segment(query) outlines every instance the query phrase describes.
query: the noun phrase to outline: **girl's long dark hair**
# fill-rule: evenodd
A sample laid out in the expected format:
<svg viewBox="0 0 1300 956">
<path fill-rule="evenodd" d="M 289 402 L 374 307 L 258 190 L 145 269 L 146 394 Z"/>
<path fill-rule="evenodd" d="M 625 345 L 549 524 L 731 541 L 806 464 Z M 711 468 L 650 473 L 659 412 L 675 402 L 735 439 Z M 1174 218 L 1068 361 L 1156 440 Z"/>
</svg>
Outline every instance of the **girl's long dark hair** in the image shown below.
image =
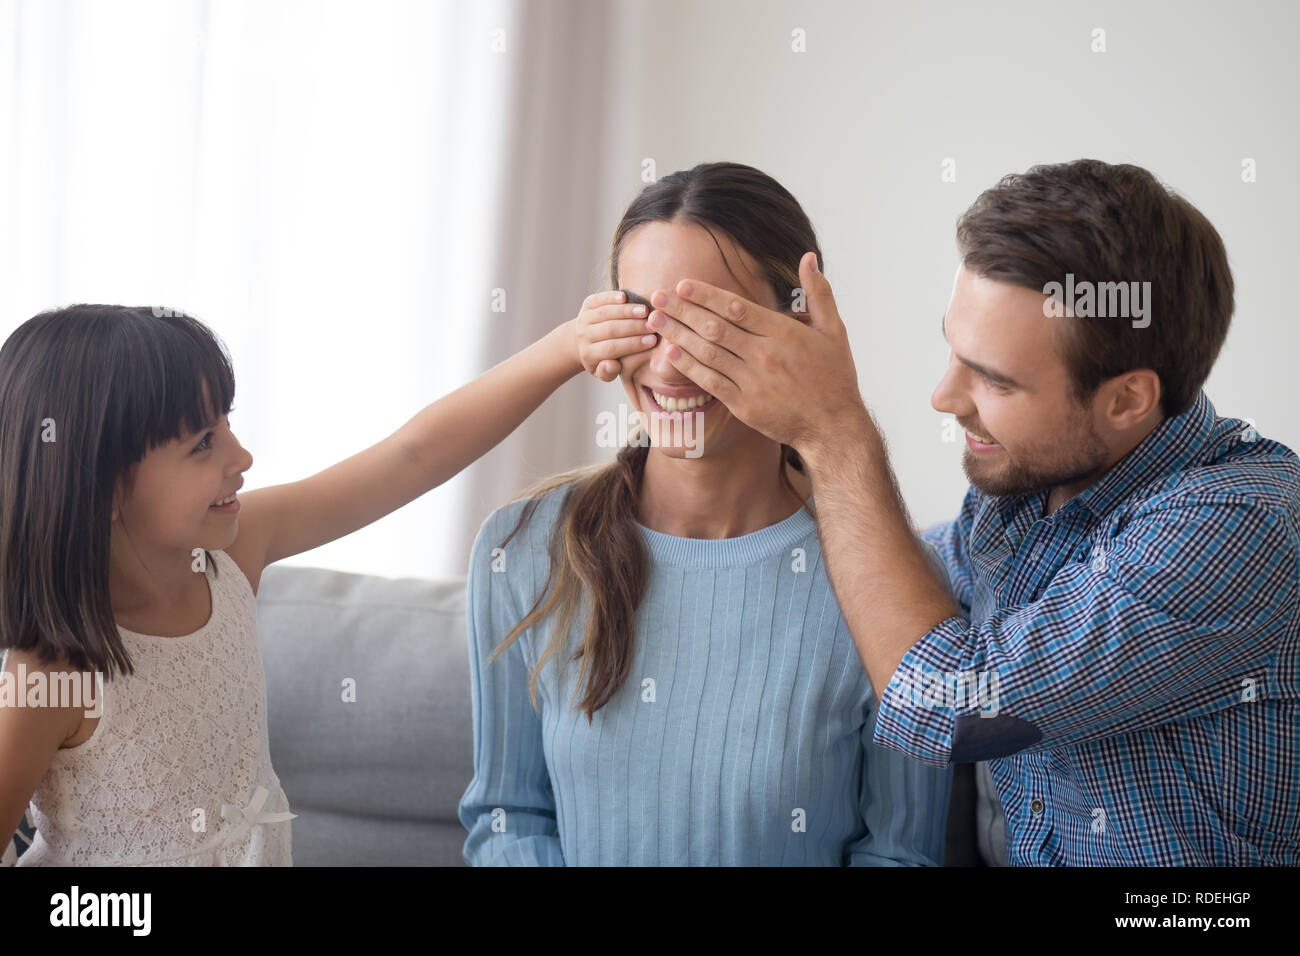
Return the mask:
<svg viewBox="0 0 1300 956">
<path fill-rule="evenodd" d="M 550 569 L 544 587 L 525 617 L 491 654 L 494 659 L 530 628 L 559 609 L 559 623 L 532 670 L 528 691 L 536 709 L 536 686 L 544 665 L 561 652 L 585 590 L 590 606 L 581 643 L 568 660 L 581 661 L 576 691 L 586 688 L 577 706 L 590 720 L 625 683 L 633 657 L 636 612 L 648 584 L 649 556 L 636 526 L 637 502 L 649 446 L 632 440 L 612 461 L 548 478 L 519 496 L 530 499 L 513 531 L 500 543 L 503 548 L 530 520 L 541 497 L 554 488 L 568 485 L 549 543 Z M 611 288 L 619 288 L 618 259 L 628 235 L 642 224 L 659 221 L 691 222 L 709 231 L 731 270 L 717 233 L 730 237 L 757 262 L 760 277 L 782 303 L 792 306 L 800 283 L 798 265 L 805 253 L 815 250 L 819 265 L 824 262 L 811 222 L 795 198 L 772 178 L 750 166 L 726 162 L 703 164 L 673 173 L 646 187 L 629 206 L 615 231 L 609 263 Z M 780 480 L 798 498 L 785 466 L 805 471 L 793 447 L 781 445 Z"/>
<path fill-rule="evenodd" d="M 105 305 L 75 305 L 40 313 L 24 323 L 0 346 L 0 647 L 34 651 L 44 663 L 68 662 L 74 669 L 102 671 L 107 677 L 134 670 L 116 627 L 109 592 L 110 534 L 115 489 L 151 448 L 198 430 L 232 407 L 234 372 L 225 347 L 207 327 L 193 317 L 167 309 Z"/>
</svg>

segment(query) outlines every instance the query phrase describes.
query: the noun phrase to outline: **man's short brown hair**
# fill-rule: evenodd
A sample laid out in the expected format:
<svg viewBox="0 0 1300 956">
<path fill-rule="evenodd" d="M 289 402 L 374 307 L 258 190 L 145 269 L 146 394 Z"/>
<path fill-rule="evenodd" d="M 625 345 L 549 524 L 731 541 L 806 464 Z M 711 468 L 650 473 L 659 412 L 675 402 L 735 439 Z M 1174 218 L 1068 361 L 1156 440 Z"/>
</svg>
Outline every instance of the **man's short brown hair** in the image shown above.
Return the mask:
<svg viewBox="0 0 1300 956">
<path fill-rule="evenodd" d="M 1145 328 L 1119 317 L 1066 318 L 1061 344 L 1063 360 L 1074 381 L 1076 401 L 1087 401 L 1103 381 L 1133 369 L 1150 368 L 1160 377 L 1162 414 L 1176 416 L 1191 406 L 1209 374 L 1228 331 L 1234 304 L 1234 285 L 1222 239 L 1203 214 L 1141 167 L 1083 159 L 1068 163 L 1035 166 L 1023 174 L 1008 174 L 994 187 L 983 192 L 957 221 L 957 244 L 965 267 L 983 276 L 1041 292 L 1051 283 L 1064 283 L 1070 273 L 1076 283 L 1150 282 L 1150 323 Z"/>
</svg>

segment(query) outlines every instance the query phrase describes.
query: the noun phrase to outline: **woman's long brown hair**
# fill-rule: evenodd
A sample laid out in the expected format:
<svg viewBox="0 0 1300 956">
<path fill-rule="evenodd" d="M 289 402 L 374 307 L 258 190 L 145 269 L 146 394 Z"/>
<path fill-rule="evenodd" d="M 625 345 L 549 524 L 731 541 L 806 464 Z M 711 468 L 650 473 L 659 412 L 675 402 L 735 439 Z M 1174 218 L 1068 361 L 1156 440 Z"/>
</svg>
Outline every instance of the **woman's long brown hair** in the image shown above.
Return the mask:
<svg viewBox="0 0 1300 956">
<path fill-rule="evenodd" d="M 645 442 L 630 440 L 614 460 L 547 478 L 514 499 L 530 499 L 513 531 L 499 544 L 502 548 L 529 522 L 538 502 L 549 490 L 569 485 L 549 539 L 549 576 L 529 611 L 491 654 L 491 662 L 526 631 L 559 610 L 559 623 L 532 670 L 528 692 L 537 709 L 536 687 L 542 668 L 562 651 L 585 590 L 591 604 L 580 645 L 568 659 L 582 663 L 575 692 L 586 688 L 576 706 L 591 718 L 625 683 L 633 657 L 636 612 L 646 590 L 650 560 L 636 524 L 638 498 L 649 448 Z M 612 288 L 619 289 L 618 260 L 627 236 L 640 225 L 657 221 L 685 221 L 707 229 L 722 252 L 717 232 L 729 237 L 758 263 L 760 277 L 783 303 L 793 303 L 799 287 L 798 263 L 810 249 L 824 262 L 812 225 L 795 198 L 771 177 L 749 166 L 726 162 L 703 164 L 671 174 L 646 187 L 629 206 L 615 232 L 609 263 Z M 787 462 L 802 474 L 804 467 L 793 447 L 781 445 L 780 480 L 795 498 L 799 498 L 786 470 Z"/>
</svg>

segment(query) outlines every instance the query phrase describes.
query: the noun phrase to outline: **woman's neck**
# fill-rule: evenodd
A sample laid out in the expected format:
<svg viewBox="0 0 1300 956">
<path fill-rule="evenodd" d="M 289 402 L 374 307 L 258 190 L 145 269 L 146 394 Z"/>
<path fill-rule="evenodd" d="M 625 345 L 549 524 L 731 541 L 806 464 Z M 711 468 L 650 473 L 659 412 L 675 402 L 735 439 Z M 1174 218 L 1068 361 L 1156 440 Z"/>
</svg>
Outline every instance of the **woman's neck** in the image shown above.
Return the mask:
<svg viewBox="0 0 1300 956">
<path fill-rule="evenodd" d="M 643 472 L 637 520 L 650 529 L 678 537 L 702 539 L 724 539 L 752 533 L 789 518 L 811 494 L 811 481 L 788 464 L 781 463 L 797 494 L 791 494 L 777 467 L 783 453 L 780 445 L 765 440 L 752 448 L 736 449 L 735 453 L 691 459 L 667 456 L 651 449 Z"/>
</svg>

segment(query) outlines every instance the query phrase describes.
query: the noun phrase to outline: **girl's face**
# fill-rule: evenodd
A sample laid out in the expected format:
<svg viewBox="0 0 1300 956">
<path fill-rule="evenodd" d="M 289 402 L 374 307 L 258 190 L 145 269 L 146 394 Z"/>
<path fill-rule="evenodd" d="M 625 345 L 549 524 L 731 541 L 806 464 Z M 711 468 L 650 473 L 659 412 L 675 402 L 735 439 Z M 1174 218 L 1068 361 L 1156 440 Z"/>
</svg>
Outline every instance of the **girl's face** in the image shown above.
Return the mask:
<svg viewBox="0 0 1300 956">
<path fill-rule="evenodd" d="M 238 499 L 219 507 L 216 502 L 233 497 L 243 483 L 242 473 L 252 465 L 252 458 L 230 431 L 228 416 L 224 415 L 204 429 L 151 449 L 134 468 L 130 480 L 119 483 L 115 531 L 124 531 L 135 545 L 148 544 L 156 548 L 190 551 L 196 548 L 225 551 L 237 537 Z"/>
<path fill-rule="evenodd" d="M 725 289 L 779 312 L 784 310 L 770 287 L 759 278 L 759 270 L 752 257 L 716 228 L 717 244 L 709 231 L 694 223 L 655 221 L 638 226 L 626 237 L 617 263 L 620 288 L 646 301 L 659 289 L 672 291 L 680 280 L 691 277 Z M 651 425 L 651 433 L 660 435 L 653 447 L 655 451 L 679 459 L 715 455 L 742 442 L 767 439 L 733 417 L 725 405 L 708 394 L 673 366 L 666 354 L 671 343 L 661 336 L 655 346 L 621 359 L 621 381 L 634 409 L 643 413 Z M 688 406 L 702 398 L 705 403 L 694 409 Z M 726 263 L 719 250 L 718 242 L 726 249 Z M 675 446 L 670 442 L 674 435 L 682 439 Z M 739 283 L 726 264 L 745 282 Z"/>
</svg>

